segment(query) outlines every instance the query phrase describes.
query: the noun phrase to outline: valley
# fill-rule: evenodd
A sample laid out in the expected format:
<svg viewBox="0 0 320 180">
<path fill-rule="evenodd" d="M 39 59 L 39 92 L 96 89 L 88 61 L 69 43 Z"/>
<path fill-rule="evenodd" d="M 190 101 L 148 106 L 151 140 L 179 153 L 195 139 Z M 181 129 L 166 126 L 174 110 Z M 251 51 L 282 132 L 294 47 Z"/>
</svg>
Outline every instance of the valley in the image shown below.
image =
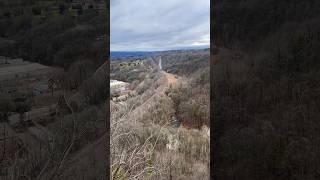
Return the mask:
<svg viewBox="0 0 320 180">
<path fill-rule="evenodd" d="M 187 92 L 179 91 L 183 89 L 186 91 L 197 91 L 201 83 L 191 88 L 187 88 L 191 82 L 183 74 L 182 76 L 166 72 L 168 65 L 161 68 L 163 60 L 157 56 L 152 56 L 141 60 L 144 64 L 131 69 L 128 67 L 119 69 L 120 64 L 134 64 L 136 61 L 131 59 L 119 61 L 111 61 L 111 74 L 115 77 L 122 77 L 124 74 L 131 77 L 126 82 L 126 78 L 121 78 L 131 89 L 130 94 L 127 98 L 120 101 L 112 99 L 110 103 L 111 119 L 111 141 L 112 175 L 115 179 L 128 178 L 149 178 L 153 179 L 159 177 L 166 179 L 170 177 L 180 178 L 189 176 L 205 179 L 208 177 L 209 169 L 209 128 L 204 124 L 210 120 L 204 120 L 209 117 L 205 115 L 205 110 L 197 103 L 193 99 L 193 104 L 186 103 L 193 98 L 187 97 Z M 179 62 L 186 66 L 193 61 L 184 59 L 184 62 Z M 186 114 L 189 108 L 193 109 L 193 114 Z M 169 61 L 179 63 L 176 59 L 168 59 L 164 61 Z M 139 75 L 131 72 L 139 70 Z M 187 52 L 184 52 L 186 57 L 191 55 Z M 197 73 L 189 77 L 195 78 Z M 177 68 L 172 63 L 171 68 Z M 111 92 L 116 91 L 111 86 Z M 206 61 L 205 57 L 200 61 Z M 200 100 L 198 95 L 194 97 Z M 208 97 L 208 93 L 203 95 Z M 194 172 L 194 168 L 199 169 Z M 209 106 L 208 100 L 206 106 Z M 179 164 L 179 166 L 172 165 Z"/>
</svg>

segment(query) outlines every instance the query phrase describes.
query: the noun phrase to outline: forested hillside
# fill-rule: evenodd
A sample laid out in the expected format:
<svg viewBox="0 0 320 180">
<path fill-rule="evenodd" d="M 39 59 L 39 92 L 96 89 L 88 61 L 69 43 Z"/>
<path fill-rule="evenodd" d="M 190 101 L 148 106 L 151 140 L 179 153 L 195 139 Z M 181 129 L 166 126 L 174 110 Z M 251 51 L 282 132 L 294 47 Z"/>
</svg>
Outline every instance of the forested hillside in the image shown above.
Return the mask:
<svg viewBox="0 0 320 180">
<path fill-rule="evenodd" d="M 37 62 L 48 65 L 57 65 L 67 68 L 75 61 L 81 59 L 90 59 L 96 63 L 101 65 L 104 60 L 104 43 L 104 36 L 105 18 L 104 1 L 92 1 L 88 0 L 83 3 L 79 1 L 59 0 L 31 0 L 25 1 L 14 0 L 10 1 L 0 1 L 0 52 L 3 56 L 16 57 L 21 57 L 26 60 Z"/>
<path fill-rule="evenodd" d="M 206 60 L 208 60 L 210 55 L 209 50 L 210 49 L 203 49 L 199 50 L 182 50 L 170 51 L 166 51 L 155 57 L 159 57 L 161 56 L 163 62 L 162 63 L 163 69 L 168 72 L 175 74 L 180 75 L 190 76 L 198 70 L 200 69 L 204 69 L 209 66 L 209 61 Z"/>
<path fill-rule="evenodd" d="M 111 121 L 111 170 L 113 179 L 209 179 L 209 154 L 210 150 L 209 143 L 210 134 L 209 125 L 209 92 L 210 88 L 209 79 L 209 50 L 189 50 L 187 51 L 175 51 L 159 52 L 155 55 L 144 59 L 138 59 L 134 60 L 125 58 L 115 61 L 111 61 L 110 68 L 111 72 L 110 76 L 111 80 L 118 80 L 122 81 L 123 86 L 119 83 L 117 88 L 116 82 L 111 83 L 111 94 L 112 100 L 110 101 Z M 161 58 L 162 65 L 159 64 Z"/>
<path fill-rule="evenodd" d="M 276 33 L 285 26 L 291 25 L 294 28 L 288 29 L 288 33 L 294 31 L 307 21 L 311 21 L 313 19 L 319 19 L 319 14 L 320 2 L 315 0 L 308 0 L 304 1 L 294 0 L 285 0 L 283 1 L 271 0 L 216 0 L 214 6 L 214 24 L 216 25 L 214 29 L 216 36 L 214 37 L 216 44 L 230 47 L 236 43 L 240 43 L 241 46 L 248 45 L 254 45 L 255 42 L 263 41 L 266 37 Z"/>
<path fill-rule="evenodd" d="M 318 167 L 320 163 L 320 140 L 319 136 L 320 128 L 319 120 L 320 94 L 320 70 L 320 52 L 320 2 L 312 0 L 300 1 L 251 0 L 246 1 L 220 0 L 214 4 L 214 22 L 215 42 L 220 51 L 214 58 L 212 85 L 213 121 L 214 159 L 215 177 L 221 179 L 319 179 L 320 172 Z"/>
<path fill-rule="evenodd" d="M 106 62 L 107 46 L 105 32 L 108 28 L 105 0 L 0 0 L 0 7 L 0 158 L 0 179 L 101 179 L 107 175 L 107 153 L 105 147 L 108 142 L 106 120 L 109 115 L 107 100 L 109 96 L 109 66 Z"/>
<path fill-rule="evenodd" d="M 210 96 L 209 95 L 210 86 L 209 73 L 210 75 L 209 60 L 210 54 L 208 49 L 204 49 L 200 50 L 172 51 L 166 52 L 160 55 L 162 60 L 163 70 L 169 73 L 172 73 L 178 76 L 182 77 L 184 84 L 173 88 L 168 89 L 167 94 L 173 99 L 176 111 L 179 116 L 186 125 L 192 127 L 201 129 L 204 124 L 210 127 L 209 116 L 209 108 L 210 101 L 206 98 Z"/>
</svg>

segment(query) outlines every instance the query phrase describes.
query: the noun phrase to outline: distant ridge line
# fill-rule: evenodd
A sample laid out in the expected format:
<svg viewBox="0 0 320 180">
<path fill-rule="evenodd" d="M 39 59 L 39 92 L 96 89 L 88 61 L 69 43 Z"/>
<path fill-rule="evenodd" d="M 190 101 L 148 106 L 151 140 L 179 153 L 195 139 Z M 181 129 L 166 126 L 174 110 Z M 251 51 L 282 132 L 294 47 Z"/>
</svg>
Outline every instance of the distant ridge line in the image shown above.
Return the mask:
<svg viewBox="0 0 320 180">
<path fill-rule="evenodd" d="M 175 49 L 171 50 L 155 51 L 110 51 L 110 55 L 111 59 L 120 58 L 142 58 L 156 55 L 161 53 L 176 52 L 194 51 L 208 50 L 211 48 L 207 47 L 206 48 L 202 48 L 188 49 Z"/>
</svg>

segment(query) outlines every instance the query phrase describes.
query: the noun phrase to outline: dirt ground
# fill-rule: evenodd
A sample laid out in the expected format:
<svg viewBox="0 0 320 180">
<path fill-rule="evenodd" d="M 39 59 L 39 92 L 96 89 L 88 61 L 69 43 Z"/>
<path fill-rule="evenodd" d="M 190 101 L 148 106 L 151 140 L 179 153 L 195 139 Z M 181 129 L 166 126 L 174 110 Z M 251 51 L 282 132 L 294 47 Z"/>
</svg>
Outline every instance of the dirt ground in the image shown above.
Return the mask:
<svg viewBox="0 0 320 180">
<path fill-rule="evenodd" d="M 165 75 L 167 79 L 168 83 L 169 84 L 173 84 L 177 82 L 177 78 L 176 75 L 169 73 L 164 72 Z"/>
</svg>

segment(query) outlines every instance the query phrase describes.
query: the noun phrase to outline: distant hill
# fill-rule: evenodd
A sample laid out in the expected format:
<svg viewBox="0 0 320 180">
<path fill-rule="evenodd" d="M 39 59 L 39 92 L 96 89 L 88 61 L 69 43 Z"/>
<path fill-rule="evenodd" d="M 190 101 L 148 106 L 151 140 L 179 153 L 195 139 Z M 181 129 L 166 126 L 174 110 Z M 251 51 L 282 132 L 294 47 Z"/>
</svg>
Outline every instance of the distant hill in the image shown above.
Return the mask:
<svg viewBox="0 0 320 180">
<path fill-rule="evenodd" d="M 175 50 L 157 51 L 111 51 L 111 60 L 114 60 L 124 58 L 143 58 L 153 56 L 160 55 L 168 53 L 188 52 L 192 52 L 205 51 L 210 49 L 208 48 L 198 49 L 198 48 L 196 49 L 179 49 Z"/>
<path fill-rule="evenodd" d="M 111 59 L 114 60 L 118 58 L 141 58 L 153 55 L 157 52 L 153 51 L 111 51 Z"/>
<path fill-rule="evenodd" d="M 22 58 L 29 61 L 36 62 L 47 65 L 56 65 L 62 67 L 67 68 L 76 61 L 82 59 L 86 59 L 98 63 L 97 66 L 102 64 L 105 58 L 103 55 L 105 45 L 102 37 L 105 31 L 105 13 L 103 13 L 104 7 L 104 0 L 87 0 L 83 1 L 77 0 L 59 0 L 55 1 L 51 0 L 1 0 L 0 5 L 0 53 L 2 56 Z"/>
</svg>

